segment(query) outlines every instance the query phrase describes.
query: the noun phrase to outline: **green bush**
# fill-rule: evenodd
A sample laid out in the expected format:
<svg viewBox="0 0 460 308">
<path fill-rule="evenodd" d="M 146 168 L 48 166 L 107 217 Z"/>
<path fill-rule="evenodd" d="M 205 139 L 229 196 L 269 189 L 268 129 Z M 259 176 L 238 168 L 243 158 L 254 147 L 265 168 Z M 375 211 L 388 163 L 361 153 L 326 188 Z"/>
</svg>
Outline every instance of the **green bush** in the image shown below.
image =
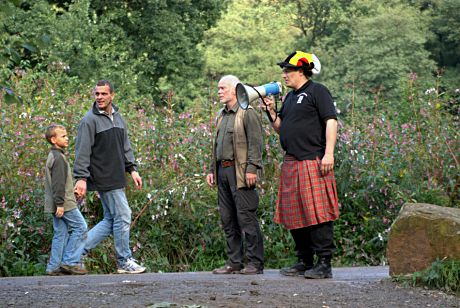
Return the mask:
<svg viewBox="0 0 460 308">
<path fill-rule="evenodd" d="M 414 273 L 412 276 L 412 286 L 425 286 L 429 288 L 434 289 L 442 290 L 448 292 L 453 292 L 460 296 L 460 260 L 451 260 L 445 259 L 441 260 L 437 259 L 436 261 L 432 263 L 430 267 L 422 271 Z"/>
</svg>

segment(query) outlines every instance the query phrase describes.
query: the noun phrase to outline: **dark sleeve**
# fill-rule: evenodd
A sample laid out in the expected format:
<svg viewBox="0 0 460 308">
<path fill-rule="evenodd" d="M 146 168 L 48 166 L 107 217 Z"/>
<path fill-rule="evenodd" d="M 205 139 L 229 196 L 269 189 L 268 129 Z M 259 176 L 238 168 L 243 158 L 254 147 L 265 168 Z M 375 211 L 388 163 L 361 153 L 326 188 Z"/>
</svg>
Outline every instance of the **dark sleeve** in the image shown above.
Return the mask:
<svg viewBox="0 0 460 308">
<path fill-rule="evenodd" d="M 136 164 L 133 152 L 128 136 L 128 130 L 125 122 L 123 120 L 124 130 L 124 151 L 125 171 L 129 173 L 130 173 L 134 171 L 137 171 L 137 164 Z"/>
<path fill-rule="evenodd" d="M 83 119 L 78 128 L 77 135 L 75 143 L 75 159 L 73 173 L 75 179 L 86 179 L 90 177 L 90 173 L 89 169 L 90 165 L 90 158 L 92 151 L 92 147 L 94 143 L 95 135 L 94 129 L 91 128 L 91 124 L 84 119 Z"/>
<path fill-rule="evenodd" d="M 316 84 L 315 95 L 315 102 L 317 106 L 320 117 L 324 122 L 330 119 L 337 119 L 336 109 L 334 105 L 333 99 L 328 89 L 324 85 L 320 84 Z"/>
<path fill-rule="evenodd" d="M 244 117 L 243 122 L 245 129 L 248 146 L 248 164 L 246 172 L 252 173 L 256 173 L 257 169 L 262 168 L 262 156 L 263 140 L 261 123 L 257 114 L 254 109 L 250 108 L 245 113 Z"/>
<path fill-rule="evenodd" d="M 65 192 L 65 187 L 67 176 L 68 169 L 67 168 L 67 164 L 63 157 L 59 152 L 53 153 L 54 157 L 54 161 L 53 165 L 51 169 L 51 180 L 53 195 L 53 201 L 56 206 L 62 206 L 64 202 Z"/>
</svg>

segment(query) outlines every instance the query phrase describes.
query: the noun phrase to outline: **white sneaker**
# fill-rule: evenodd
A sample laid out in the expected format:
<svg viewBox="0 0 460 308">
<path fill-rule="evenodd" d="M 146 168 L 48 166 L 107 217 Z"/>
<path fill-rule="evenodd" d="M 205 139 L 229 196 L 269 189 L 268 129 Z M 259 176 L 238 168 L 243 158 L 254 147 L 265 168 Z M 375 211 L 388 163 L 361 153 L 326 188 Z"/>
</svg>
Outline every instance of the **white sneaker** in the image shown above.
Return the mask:
<svg viewBox="0 0 460 308">
<path fill-rule="evenodd" d="M 128 258 L 123 265 L 117 269 L 117 273 L 122 274 L 137 274 L 142 273 L 147 269 L 144 267 L 139 265 L 134 258 Z"/>
<path fill-rule="evenodd" d="M 85 262 L 89 262 L 87 260 L 87 255 L 82 255 L 80 259 L 80 263 L 77 264 L 80 268 L 86 270 L 86 267 Z"/>
</svg>

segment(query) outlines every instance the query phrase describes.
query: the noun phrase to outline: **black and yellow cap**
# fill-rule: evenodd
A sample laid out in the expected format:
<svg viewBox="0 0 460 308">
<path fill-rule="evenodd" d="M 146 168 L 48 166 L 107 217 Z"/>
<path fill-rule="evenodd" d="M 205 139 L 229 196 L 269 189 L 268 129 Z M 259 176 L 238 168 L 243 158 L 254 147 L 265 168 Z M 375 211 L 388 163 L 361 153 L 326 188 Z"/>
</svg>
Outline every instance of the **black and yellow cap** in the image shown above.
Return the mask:
<svg viewBox="0 0 460 308">
<path fill-rule="evenodd" d="M 300 51 L 293 52 L 282 62 L 276 63 L 282 68 L 304 68 L 313 72 L 313 74 L 319 74 L 321 69 L 321 65 L 318 58 L 313 54 Z"/>
</svg>

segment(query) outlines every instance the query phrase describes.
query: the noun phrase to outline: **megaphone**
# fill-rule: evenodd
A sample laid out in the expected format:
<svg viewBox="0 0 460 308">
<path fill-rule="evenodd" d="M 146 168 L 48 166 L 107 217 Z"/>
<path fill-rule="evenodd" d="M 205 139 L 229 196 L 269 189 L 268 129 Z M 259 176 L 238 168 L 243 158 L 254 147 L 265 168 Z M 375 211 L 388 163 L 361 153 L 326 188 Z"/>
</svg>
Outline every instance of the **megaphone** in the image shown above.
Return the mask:
<svg viewBox="0 0 460 308">
<path fill-rule="evenodd" d="M 236 86 L 236 91 L 237 101 L 239 105 L 242 109 L 246 110 L 251 102 L 256 99 L 264 97 L 270 95 L 276 95 L 282 92 L 281 83 L 279 82 L 272 82 L 270 83 L 255 87 L 238 83 Z"/>
</svg>

